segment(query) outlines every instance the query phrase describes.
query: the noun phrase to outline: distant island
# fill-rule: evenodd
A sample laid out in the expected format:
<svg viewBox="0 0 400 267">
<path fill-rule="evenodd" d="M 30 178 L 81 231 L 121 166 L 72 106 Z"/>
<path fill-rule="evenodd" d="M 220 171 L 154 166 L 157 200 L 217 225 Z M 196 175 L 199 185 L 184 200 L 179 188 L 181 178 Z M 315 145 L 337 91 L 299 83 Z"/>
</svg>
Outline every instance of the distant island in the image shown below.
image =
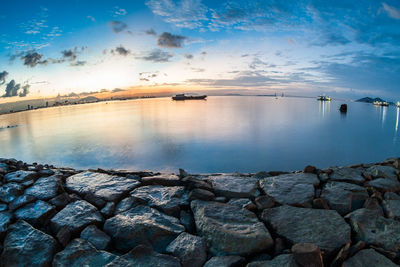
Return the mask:
<svg viewBox="0 0 400 267">
<path fill-rule="evenodd" d="M 390 104 L 388 105 L 396 105 L 392 102 L 386 101 L 382 99 L 377 97 L 378 98 L 365 97 L 360 99 L 359 99 L 354 102 L 358 102 L 372 103 L 377 102 L 386 102 Z"/>
</svg>

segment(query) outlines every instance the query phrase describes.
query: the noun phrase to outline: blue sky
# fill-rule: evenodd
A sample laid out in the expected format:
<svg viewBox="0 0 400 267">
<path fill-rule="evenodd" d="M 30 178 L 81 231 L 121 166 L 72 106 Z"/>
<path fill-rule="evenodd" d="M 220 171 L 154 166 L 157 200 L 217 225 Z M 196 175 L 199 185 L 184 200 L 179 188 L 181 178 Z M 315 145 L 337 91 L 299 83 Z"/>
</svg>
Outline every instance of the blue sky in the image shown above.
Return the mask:
<svg viewBox="0 0 400 267">
<path fill-rule="evenodd" d="M 107 89 L 135 87 L 140 86 L 144 91 L 153 89 L 159 86 L 178 87 L 182 86 L 218 90 L 222 89 L 266 93 L 273 92 L 311 96 L 321 94 L 354 98 L 369 96 L 379 96 L 393 100 L 400 100 L 400 2 L 391 0 L 385 1 L 304 0 L 296 1 L 261 0 L 257 1 L 227 1 L 173 0 L 124 1 L 120 0 L 98 1 L 22 1 L 1 1 L 0 18 L 0 88 L 0 102 L 22 99 L 28 97 L 37 97 Z"/>
</svg>

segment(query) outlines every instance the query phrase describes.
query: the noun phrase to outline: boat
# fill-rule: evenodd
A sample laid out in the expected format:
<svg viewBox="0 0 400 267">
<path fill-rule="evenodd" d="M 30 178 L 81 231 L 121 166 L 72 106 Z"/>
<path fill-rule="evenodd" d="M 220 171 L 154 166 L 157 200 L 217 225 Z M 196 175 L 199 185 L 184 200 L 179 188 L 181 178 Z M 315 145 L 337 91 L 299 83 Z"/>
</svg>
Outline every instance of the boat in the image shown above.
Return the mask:
<svg viewBox="0 0 400 267">
<path fill-rule="evenodd" d="M 400 107 L 400 102 L 399 100 L 396 104 L 397 107 Z"/>
<path fill-rule="evenodd" d="M 206 99 L 207 95 L 195 96 L 188 96 L 184 94 L 178 94 L 172 97 L 173 100 L 202 100 Z"/>
<path fill-rule="evenodd" d="M 385 101 L 375 101 L 374 100 L 373 105 L 380 106 L 389 106 L 389 103 Z"/>
<path fill-rule="evenodd" d="M 322 101 L 331 101 L 331 98 L 329 96 L 325 96 L 321 95 L 322 96 L 318 96 L 317 99 L 317 100 Z"/>
</svg>

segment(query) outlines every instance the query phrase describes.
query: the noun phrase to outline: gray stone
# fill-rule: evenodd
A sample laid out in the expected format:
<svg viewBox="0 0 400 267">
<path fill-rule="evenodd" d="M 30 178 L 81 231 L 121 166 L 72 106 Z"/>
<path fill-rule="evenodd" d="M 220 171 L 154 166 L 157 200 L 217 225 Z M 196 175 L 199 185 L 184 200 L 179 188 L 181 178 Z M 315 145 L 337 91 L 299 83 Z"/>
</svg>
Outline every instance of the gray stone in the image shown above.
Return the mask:
<svg viewBox="0 0 400 267">
<path fill-rule="evenodd" d="M 383 267 L 392 267 L 399 266 L 395 264 L 390 260 L 381 254 L 377 252 L 373 249 L 365 249 L 360 251 L 355 255 L 344 262 L 344 266 L 349 267 L 362 267 L 366 266 Z"/>
<path fill-rule="evenodd" d="M 61 194 L 53 198 L 48 202 L 58 208 L 63 208 L 67 205 L 68 205 L 71 200 L 68 194 L 64 192 L 64 193 Z"/>
<path fill-rule="evenodd" d="M 2 236 L 2 234 L 6 232 L 8 228 L 11 223 L 12 219 L 12 214 L 11 214 L 8 212 L 0 212 L 0 236 Z"/>
<path fill-rule="evenodd" d="M 301 267 L 296 262 L 293 255 L 291 254 L 283 254 L 278 256 L 271 260 L 265 261 L 258 261 L 252 262 L 246 265 L 246 267 Z"/>
<path fill-rule="evenodd" d="M 194 215 L 197 232 L 208 242 L 208 246 L 211 252 L 218 256 L 223 255 L 247 255 L 271 248 L 273 245 L 273 239 L 263 223 L 260 222 L 255 214 L 245 209 L 223 203 L 195 200 L 191 202 L 191 207 Z"/>
<path fill-rule="evenodd" d="M 43 169 L 38 172 L 41 177 L 46 177 L 54 175 L 55 173 L 53 170 L 49 169 Z"/>
<path fill-rule="evenodd" d="M 128 251 L 136 246 L 141 244 L 151 246 L 158 252 L 162 252 L 170 242 L 186 229 L 180 224 L 178 219 L 164 214 L 155 209 L 141 205 L 117 215 L 107 220 L 104 225 L 104 231 L 112 237 L 112 240 L 116 248 L 122 251 Z"/>
<path fill-rule="evenodd" d="M 156 208 L 162 211 L 168 215 L 172 215 L 178 218 L 180 211 L 181 207 L 189 206 L 188 195 L 183 186 L 178 186 L 166 187 L 160 186 L 154 185 L 156 186 L 143 186 L 132 191 L 130 195 L 135 199 L 151 207 Z"/>
<path fill-rule="evenodd" d="M 393 192 L 386 192 L 384 195 L 384 199 L 387 200 L 400 200 L 400 195 L 397 194 Z"/>
<path fill-rule="evenodd" d="M 339 214 L 344 215 L 354 210 L 358 209 L 362 207 L 365 201 L 369 196 L 366 189 L 360 186 L 348 183 L 340 182 L 329 182 L 324 185 L 321 195 L 321 198 L 327 202 L 330 208 L 336 210 Z"/>
<path fill-rule="evenodd" d="M 111 201 L 115 202 L 121 198 L 125 194 L 129 192 L 141 184 L 135 176 L 124 177 L 118 176 L 113 176 L 106 174 L 102 173 L 84 172 L 71 176 L 66 179 L 66 188 L 71 191 L 80 195 L 85 195 L 91 193 L 95 196 L 99 197 L 106 201 Z"/>
<path fill-rule="evenodd" d="M 5 211 L 8 209 L 8 205 L 4 203 L 0 203 L 0 212 Z"/>
<path fill-rule="evenodd" d="M 214 193 L 210 192 L 210 191 L 198 188 L 196 188 L 192 190 L 189 195 L 189 199 L 192 200 L 197 199 L 202 200 L 206 200 L 206 201 L 214 199 L 215 196 Z"/>
<path fill-rule="evenodd" d="M 80 237 L 85 240 L 92 244 L 95 248 L 99 250 L 103 250 L 107 248 L 110 243 L 111 239 L 109 236 L 102 231 L 98 229 L 95 225 L 89 225 L 81 232 Z"/>
<path fill-rule="evenodd" d="M 141 180 L 142 184 L 147 185 L 153 185 L 172 186 L 179 186 L 180 184 L 180 177 L 174 174 L 162 174 L 160 175 L 146 177 L 142 177 Z"/>
<path fill-rule="evenodd" d="M 16 266 L 20 267 L 43 266 L 50 266 L 55 252 L 57 243 L 52 237 L 34 228 L 24 221 L 19 221 L 10 226 L 4 241 L 4 248 L 0 260 L 1 266 Z"/>
<path fill-rule="evenodd" d="M 60 178 L 56 176 L 49 176 L 51 177 L 47 177 L 39 178 L 33 185 L 33 186 L 25 190 L 25 194 L 34 196 L 36 198 L 42 200 L 48 200 L 52 198 L 56 197 L 60 189 L 61 183 Z"/>
<path fill-rule="evenodd" d="M 397 180 L 386 178 L 377 178 L 367 183 L 367 186 L 371 186 L 379 190 L 381 190 L 387 192 L 396 192 L 400 191 L 400 184 Z"/>
<path fill-rule="evenodd" d="M 24 220 L 33 225 L 46 225 L 50 217 L 54 215 L 56 213 L 55 208 L 55 207 L 43 201 L 39 200 L 35 202 L 28 204 L 23 207 L 18 209 L 14 213 L 17 219 Z"/>
<path fill-rule="evenodd" d="M 245 260 L 245 258 L 238 256 L 215 256 L 208 260 L 204 265 L 204 267 L 236 267 L 241 266 L 244 264 Z"/>
<path fill-rule="evenodd" d="M 33 196 L 29 195 L 23 195 L 16 198 L 9 204 L 9 208 L 10 210 L 14 210 L 19 208 L 36 200 L 37 199 Z"/>
<path fill-rule="evenodd" d="M 284 238 L 293 244 L 300 243 L 314 243 L 323 251 L 327 253 L 331 253 L 345 244 L 350 241 L 350 227 L 336 211 L 330 210 L 299 208 L 285 205 L 280 207 L 264 210 L 262 214 L 262 219 L 270 225 L 278 235 Z"/>
<path fill-rule="evenodd" d="M 259 195 L 258 186 L 258 179 L 249 177 L 242 177 L 234 176 L 223 175 L 219 176 L 210 176 L 209 179 L 213 187 L 215 193 L 220 196 L 224 196 L 230 198 L 236 198 L 255 197 Z"/>
<path fill-rule="evenodd" d="M 20 195 L 22 194 L 23 190 L 23 186 L 19 185 L 21 184 L 13 183 L 8 183 L 1 186 L 0 187 L 0 200 L 4 202 L 9 203 L 11 202 Z"/>
<path fill-rule="evenodd" d="M 384 200 L 383 202 L 383 206 L 385 213 L 386 214 L 388 218 L 395 219 L 400 219 L 400 200 Z"/>
<path fill-rule="evenodd" d="M 135 205 L 133 204 L 137 204 L 137 202 L 134 198 L 130 197 L 128 197 L 123 199 L 116 205 L 115 209 L 114 214 L 118 214 L 128 210 L 132 208 Z"/>
<path fill-rule="evenodd" d="M 0 163 L 0 174 L 6 174 L 9 170 L 8 165 L 4 163 Z"/>
<path fill-rule="evenodd" d="M 345 182 L 354 183 L 361 185 L 362 185 L 365 179 L 362 175 L 363 171 L 362 168 L 354 168 L 344 167 L 342 168 L 332 168 L 333 172 L 330 174 L 329 179 L 333 181 Z"/>
<path fill-rule="evenodd" d="M 59 231 L 62 227 L 67 226 L 72 233 L 78 233 L 87 226 L 91 224 L 101 223 L 104 220 L 98 210 L 94 206 L 83 200 L 79 200 L 69 204 L 63 209 L 54 216 L 51 220 L 51 225 L 52 229 L 55 233 Z"/>
<path fill-rule="evenodd" d="M 66 246 L 64 250 L 56 254 L 53 261 L 53 267 L 76 266 L 94 267 L 103 266 L 113 261 L 117 256 L 107 252 L 98 250 L 88 242 L 85 240 L 77 238 L 72 241 Z"/>
<path fill-rule="evenodd" d="M 105 206 L 100 210 L 102 211 L 100 211 L 103 216 L 108 217 L 112 216 L 114 212 L 115 208 L 115 203 L 113 202 L 107 202 Z"/>
<path fill-rule="evenodd" d="M 7 182 L 15 182 L 19 183 L 34 179 L 38 177 L 38 175 L 36 172 L 32 171 L 26 171 L 20 170 L 18 171 L 9 173 L 4 176 L 4 180 Z"/>
<path fill-rule="evenodd" d="M 318 246 L 314 244 L 306 243 L 299 243 L 292 246 L 291 250 L 293 254 L 295 260 L 297 264 L 301 266 L 318 267 L 324 267 L 321 251 Z"/>
<path fill-rule="evenodd" d="M 192 216 L 189 212 L 182 210 L 180 213 L 180 223 L 185 227 L 186 231 L 191 233 L 194 232 L 195 229 L 194 220 Z"/>
<path fill-rule="evenodd" d="M 370 197 L 365 202 L 363 206 L 363 208 L 367 208 L 368 209 L 377 211 L 382 217 L 384 214 L 383 210 L 380 204 L 378 199 Z"/>
<path fill-rule="evenodd" d="M 365 172 L 365 174 L 372 177 L 373 178 L 388 178 L 393 180 L 397 180 L 397 173 L 398 171 L 394 168 L 390 166 L 375 165 L 373 166 L 368 168 Z"/>
<path fill-rule="evenodd" d="M 362 208 L 364 209 L 359 209 L 347 215 L 346 217 L 349 221 L 353 230 L 355 233 L 355 237 L 357 241 L 363 241 L 369 245 L 375 245 L 383 248 L 386 250 L 397 252 L 400 247 L 400 222 L 392 219 L 388 219 L 380 216 L 378 212 L 371 210 Z"/>
<path fill-rule="evenodd" d="M 310 206 L 314 196 L 314 186 L 318 186 L 319 182 L 317 175 L 309 173 L 296 173 L 294 174 L 287 174 L 266 178 L 260 181 L 260 186 L 263 191 L 269 196 L 274 198 L 275 202 L 280 204 L 284 204 L 300 206 Z"/>
<path fill-rule="evenodd" d="M 183 232 L 176 239 L 170 243 L 166 249 L 166 252 L 170 253 L 176 257 L 179 258 L 182 265 L 182 267 L 201 267 L 205 262 L 207 258 L 206 245 L 205 241 L 200 237 L 196 236 Z"/>
<path fill-rule="evenodd" d="M 254 210 L 257 208 L 253 202 L 250 199 L 246 198 L 231 198 L 227 203 L 227 204 L 250 210 Z"/>
<path fill-rule="evenodd" d="M 260 196 L 255 199 L 255 203 L 257 207 L 259 210 L 263 210 L 268 208 L 272 208 L 275 204 L 275 202 L 273 198 L 269 196 L 263 195 L 261 196 Z"/>
</svg>

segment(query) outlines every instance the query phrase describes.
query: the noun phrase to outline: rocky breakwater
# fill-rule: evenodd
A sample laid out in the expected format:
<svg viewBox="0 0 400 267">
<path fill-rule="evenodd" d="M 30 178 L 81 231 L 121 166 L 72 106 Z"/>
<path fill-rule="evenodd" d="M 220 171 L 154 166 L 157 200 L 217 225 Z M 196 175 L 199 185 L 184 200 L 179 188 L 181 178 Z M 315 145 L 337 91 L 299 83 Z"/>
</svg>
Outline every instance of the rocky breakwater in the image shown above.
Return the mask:
<svg viewBox="0 0 400 267">
<path fill-rule="evenodd" d="M 29 165 L 17 160 L 0 159 L 0 266 L 239 266 L 397 266 L 400 262 L 400 204 L 399 159 L 391 159 L 381 163 L 319 169 L 308 165 L 303 171 L 290 173 L 276 172 L 261 172 L 254 174 L 231 174 L 191 175 L 181 170 L 178 175 L 147 172 L 135 172 L 97 169 L 85 171 L 35 164 Z"/>
</svg>

